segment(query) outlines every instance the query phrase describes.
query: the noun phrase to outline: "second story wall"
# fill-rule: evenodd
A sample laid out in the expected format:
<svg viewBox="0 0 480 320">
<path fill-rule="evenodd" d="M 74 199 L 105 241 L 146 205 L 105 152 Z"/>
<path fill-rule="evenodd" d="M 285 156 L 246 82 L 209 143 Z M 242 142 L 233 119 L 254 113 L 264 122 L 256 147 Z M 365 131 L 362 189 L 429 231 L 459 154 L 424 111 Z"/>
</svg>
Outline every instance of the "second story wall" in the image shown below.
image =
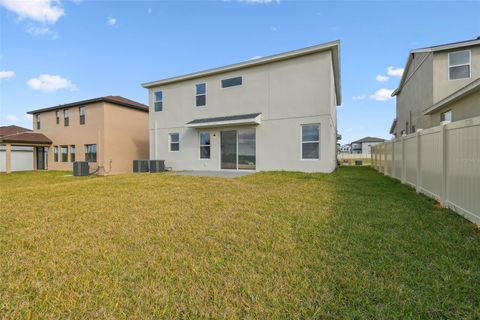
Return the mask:
<svg viewBox="0 0 480 320">
<path fill-rule="evenodd" d="M 407 77 L 401 91 L 397 96 L 397 103 L 396 107 L 397 115 L 397 120 L 396 133 L 398 137 L 404 129 L 408 134 L 416 129 L 430 126 L 428 118 L 423 117 L 423 110 L 432 105 L 433 101 L 433 53 L 421 53 L 415 54 L 409 69 L 404 72 L 407 72 Z"/>
<path fill-rule="evenodd" d="M 480 78 L 480 45 L 475 47 L 468 47 L 445 51 L 442 51 L 434 53 L 433 71 L 434 75 L 433 80 L 433 104 L 443 99 L 476 79 Z M 464 50 L 470 51 L 470 77 L 465 79 L 449 80 L 449 53 L 460 51 L 466 51 Z"/>
<path fill-rule="evenodd" d="M 195 119 L 262 112 L 262 121 L 298 117 L 303 117 L 323 114 L 332 116 L 332 111 L 335 107 L 335 101 L 332 101 L 332 89 L 333 78 L 331 52 L 327 51 L 296 58 L 243 69 L 235 71 L 165 85 L 149 89 L 150 109 L 150 128 L 154 126 L 155 120 L 157 128 L 182 127 L 188 122 Z M 195 85 L 199 83 L 206 83 L 207 91 L 206 106 L 195 107 Z M 163 93 L 163 112 L 155 112 L 153 108 L 154 102 L 154 93 L 161 89 Z M 228 88 L 222 88 L 220 80 L 242 76 L 242 85 Z"/>
</svg>

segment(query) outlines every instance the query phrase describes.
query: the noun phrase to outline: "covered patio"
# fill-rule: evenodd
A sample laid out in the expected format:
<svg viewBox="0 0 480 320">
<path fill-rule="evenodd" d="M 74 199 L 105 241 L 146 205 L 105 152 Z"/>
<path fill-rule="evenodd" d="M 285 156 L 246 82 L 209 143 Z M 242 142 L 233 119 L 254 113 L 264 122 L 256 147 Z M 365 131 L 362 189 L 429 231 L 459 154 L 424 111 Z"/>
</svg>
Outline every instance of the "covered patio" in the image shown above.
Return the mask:
<svg viewBox="0 0 480 320">
<path fill-rule="evenodd" d="M 52 143 L 51 139 L 40 133 L 35 133 L 28 129 L 14 126 L 4 127 L 5 130 L 0 134 L 0 145 L 5 145 L 5 173 L 12 173 L 12 146 L 34 147 L 34 169 L 47 169 L 48 148 Z"/>
</svg>

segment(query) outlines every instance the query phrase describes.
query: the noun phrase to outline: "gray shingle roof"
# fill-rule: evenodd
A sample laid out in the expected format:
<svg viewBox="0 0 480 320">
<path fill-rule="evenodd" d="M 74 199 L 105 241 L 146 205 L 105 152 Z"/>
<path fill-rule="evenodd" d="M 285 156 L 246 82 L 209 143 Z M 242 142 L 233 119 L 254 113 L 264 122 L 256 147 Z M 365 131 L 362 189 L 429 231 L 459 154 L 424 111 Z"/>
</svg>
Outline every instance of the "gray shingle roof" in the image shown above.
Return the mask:
<svg viewBox="0 0 480 320">
<path fill-rule="evenodd" d="M 373 142 L 384 142 L 385 140 L 385 139 L 374 137 L 365 137 L 356 141 L 353 141 L 352 144 L 354 143 L 358 143 Z"/>
<path fill-rule="evenodd" d="M 238 120 L 247 120 L 254 119 L 258 116 L 262 114 L 260 113 L 254 113 L 250 114 L 236 115 L 220 117 L 205 118 L 193 120 L 187 123 L 187 125 L 204 123 L 217 122 L 229 121 Z"/>
</svg>

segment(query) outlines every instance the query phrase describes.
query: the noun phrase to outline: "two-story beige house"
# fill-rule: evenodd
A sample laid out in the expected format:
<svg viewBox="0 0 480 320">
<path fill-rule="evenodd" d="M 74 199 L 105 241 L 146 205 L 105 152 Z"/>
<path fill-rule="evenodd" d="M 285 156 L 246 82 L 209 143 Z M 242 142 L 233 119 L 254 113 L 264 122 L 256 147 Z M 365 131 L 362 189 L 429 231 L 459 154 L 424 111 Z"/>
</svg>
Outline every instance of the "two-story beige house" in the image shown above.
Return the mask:
<svg viewBox="0 0 480 320">
<path fill-rule="evenodd" d="M 86 161 L 90 163 L 91 171 L 101 175 L 132 172 L 132 161 L 136 159 L 148 159 L 148 106 L 119 96 L 108 96 L 85 100 L 27 112 L 33 115 L 33 133 L 41 134 L 49 139 L 49 145 L 35 146 L 34 159 L 35 170 L 72 170 L 73 162 L 78 161 Z"/>
<path fill-rule="evenodd" d="M 424 129 L 437 126 L 442 122 L 457 121 L 464 119 L 480 116 L 480 38 L 477 39 L 413 50 L 409 54 L 406 66 L 398 88 L 393 92 L 392 96 L 396 96 L 396 117 L 392 124 L 390 133 L 397 137 L 414 132 L 418 129 Z"/>
<path fill-rule="evenodd" d="M 150 117 L 150 160 L 165 160 L 165 165 L 175 170 L 293 170 L 311 172 L 331 172 L 336 169 L 337 137 L 337 124 L 336 107 L 341 104 L 339 41 L 324 44 L 231 65 L 143 84 L 149 91 Z"/>
</svg>

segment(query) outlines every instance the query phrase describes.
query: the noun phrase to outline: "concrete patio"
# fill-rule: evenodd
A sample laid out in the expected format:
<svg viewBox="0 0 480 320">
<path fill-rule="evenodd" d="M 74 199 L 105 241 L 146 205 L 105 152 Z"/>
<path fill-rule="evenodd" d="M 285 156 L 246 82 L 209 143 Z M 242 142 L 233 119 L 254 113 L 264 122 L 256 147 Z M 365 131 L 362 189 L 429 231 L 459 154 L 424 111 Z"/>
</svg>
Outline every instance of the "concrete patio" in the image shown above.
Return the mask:
<svg viewBox="0 0 480 320">
<path fill-rule="evenodd" d="M 255 173 L 255 171 L 180 171 L 176 172 L 174 171 L 169 174 L 180 175 L 188 176 L 207 177 L 232 178 L 235 178 L 244 176 L 249 175 Z"/>
</svg>

